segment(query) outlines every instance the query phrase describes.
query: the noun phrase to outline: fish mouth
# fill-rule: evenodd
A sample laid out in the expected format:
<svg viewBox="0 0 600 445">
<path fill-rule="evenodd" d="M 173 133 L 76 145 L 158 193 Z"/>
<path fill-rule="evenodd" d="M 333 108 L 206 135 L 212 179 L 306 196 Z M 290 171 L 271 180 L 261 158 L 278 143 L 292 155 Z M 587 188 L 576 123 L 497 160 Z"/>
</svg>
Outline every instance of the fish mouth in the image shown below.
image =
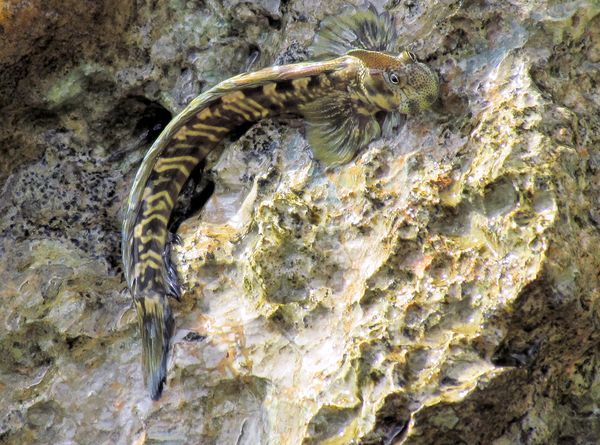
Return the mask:
<svg viewBox="0 0 600 445">
<path fill-rule="evenodd" d="M 401 99 L 398 111 L 402 113 L 411 114 L 415 114 L 431 108 L 434 103 L 438 100 L 440 93 L 440 88 L 437 73 L 426 66 L 422 73 L 424 75 L 420 82 L 410 85 L 405 86 L 399 90 Z"/>
</svg>

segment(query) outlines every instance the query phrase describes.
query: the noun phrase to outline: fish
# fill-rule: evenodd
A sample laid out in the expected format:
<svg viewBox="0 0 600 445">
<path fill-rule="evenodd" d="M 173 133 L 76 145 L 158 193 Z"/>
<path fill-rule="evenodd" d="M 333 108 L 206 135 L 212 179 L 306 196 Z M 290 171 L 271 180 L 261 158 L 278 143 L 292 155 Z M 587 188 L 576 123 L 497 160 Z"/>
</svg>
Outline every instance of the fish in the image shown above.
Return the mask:
<svg viewBox="0 0 600 445">
<path fill-rule="evenodd" d="M 170 219 L 180 193 L 193 171 L 232 131 L 269 118 L 297 116 L 305 121 L 306 137 L 316 159 L 327 169 L 349 162 L 359 150 L 378 137 L 403 115 L 413 114 L 430 107 L 439 97 L 439 80 L 434 70 L 418 60 L 412 52 L 395 48 L 398 40 L 393 19 L 388 13 L 379 14 L 372 5 L 368 10 L 350 12 L 323 20 L 311 47 L 312 61 L 270 67 L 232 77 L 211 88 L 194 99 L 167 125 L 147 152 L 137 172 L 126 204 L 122 232 L 122 254 L 125 278 L 133 299 L 142 343 L 142 365 L 145 385 L 153 401 L 160 399 L 166 380 L 170 342 L 174 329 L 174 320 L 168 297 L 180 299 L 182 292 L 176 270 L 170 259 L 170 247 L 173 235 L 169 230 Z"/>
</svg>

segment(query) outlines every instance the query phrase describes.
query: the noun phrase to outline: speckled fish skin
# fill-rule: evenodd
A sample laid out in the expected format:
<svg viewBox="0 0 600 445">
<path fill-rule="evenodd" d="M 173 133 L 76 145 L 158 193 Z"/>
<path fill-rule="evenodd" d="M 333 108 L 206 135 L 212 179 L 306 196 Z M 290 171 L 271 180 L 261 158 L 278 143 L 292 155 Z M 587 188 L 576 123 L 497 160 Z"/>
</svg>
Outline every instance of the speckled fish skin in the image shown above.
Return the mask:
<svg viewBox="0 0 600 445">
<path fill-rule="evenodd" d="M 157 400 L 161 395 L 166 376 L 169 345 L 174 323 L 167 296 L 180 297 L 177 275 L 168 258 L 169 220 L 180 192 L 195 167 L 233 130 L 245 124 L 280 115 L 296 114 L 306 119 L 307 137 L 318 159 L 328 166 L 347 162 L 363 146 L 381 134 L 375 114 L 379 112 L 412 113 L 429 107 L 438 97 L 438 79 L 434 72 L 408 52 L 395 55 L 355 47 L 342 56 L 325 61 L 278 66 L 236 76 L 221 83 L 196 98 L 167 126 L 147 153 L 136 175 L 129 198 L 123 228 L 122 250 L 125 274 L 136 308 L 143 349 L 142 358 L 144 379 L 153 400 Z"/>
</svg>

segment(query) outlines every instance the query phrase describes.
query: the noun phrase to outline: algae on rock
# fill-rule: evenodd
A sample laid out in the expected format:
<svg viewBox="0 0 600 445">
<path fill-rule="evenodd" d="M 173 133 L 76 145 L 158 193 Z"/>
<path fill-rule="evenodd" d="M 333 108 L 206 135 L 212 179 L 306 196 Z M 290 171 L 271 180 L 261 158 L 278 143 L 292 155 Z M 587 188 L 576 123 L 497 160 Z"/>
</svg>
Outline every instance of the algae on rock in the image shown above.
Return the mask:
<svg viewBox="0 0 600 445">
<path fill-rule="evenodd" d="M 443 82 L 442 98 L 435 110 L 409 119 L 393 138 L 373 142 L 348 164 L 328 171 L 313 160 L 300 125 L 269 121 L 258 124 L 207 162 L 206 175 L 188 188 L 181 204 L 180 244 L 173 254 L 187 293 L 175 307 L 177 328 L 167 390 L 160 401 L 152 404 L 143 388 L 139 363 L 140 342 L 120 266 L 119 238 L 121 208 L 141 157 L 163 126 L 194 96 L 219 81 L 246 69 L 301 59 L 321 19 L 342 9 L 342 1 L 181 2 L 30 2 L 6 1 L 0 12 L 0 300 L 5 307 L 0 316 L 0 443 L 22 443 L 457 444 L 490 443 L 497 444 L 595 443 L 600 436 L 598 368 L 600 203 L 600 7 L 597 2 L 501 1 L 374 2 L 395 15 L 402 42 L 438 71 Z M 198 191 L 206 185 L 215 189 L 209 199 Z"/>
</svg>

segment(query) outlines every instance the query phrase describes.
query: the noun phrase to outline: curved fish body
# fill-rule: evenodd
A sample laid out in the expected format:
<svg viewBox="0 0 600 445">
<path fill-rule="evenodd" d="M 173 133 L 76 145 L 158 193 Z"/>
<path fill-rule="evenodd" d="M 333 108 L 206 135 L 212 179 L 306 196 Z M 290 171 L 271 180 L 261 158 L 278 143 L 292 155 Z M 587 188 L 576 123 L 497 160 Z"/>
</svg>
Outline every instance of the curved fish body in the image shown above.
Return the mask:
<svg viewBox="0 0 600 445">
<path fill-rule="evenodd" d="M 272 67 L 234 77 L 219 84 L 196 98 L 167 126 L 147 153 L 136 175 L 129 198 L 123 228 L 122 247 L 125 276 L 134 300 L 142 339 L 144 379 L 153 400 L 158 400 L 165 382 L 169 345 L 174 323 L 167 296 L 180 297 L 180 290 L 176 273 L 169 259 L 169 221 L 179 194 L 195 167 L 234 129 L 270 117 L 294 114 L 305 118 L 308 140 L 317 158 L 327 165 L 341 164 L 351 159 L 359 148 L 380 135 L 381 127 L 375 115 L 380 112 L 407 113 L 427 108 L 438 98 L 438 80 L 434 72 L 407 52 L 396 55 L 359 48 L 351 48 L 343 55 L 329 60 Z M 380 16 L 372 11 L 369 19 L 376 17 L 381 22 Z"/>
</svg>

